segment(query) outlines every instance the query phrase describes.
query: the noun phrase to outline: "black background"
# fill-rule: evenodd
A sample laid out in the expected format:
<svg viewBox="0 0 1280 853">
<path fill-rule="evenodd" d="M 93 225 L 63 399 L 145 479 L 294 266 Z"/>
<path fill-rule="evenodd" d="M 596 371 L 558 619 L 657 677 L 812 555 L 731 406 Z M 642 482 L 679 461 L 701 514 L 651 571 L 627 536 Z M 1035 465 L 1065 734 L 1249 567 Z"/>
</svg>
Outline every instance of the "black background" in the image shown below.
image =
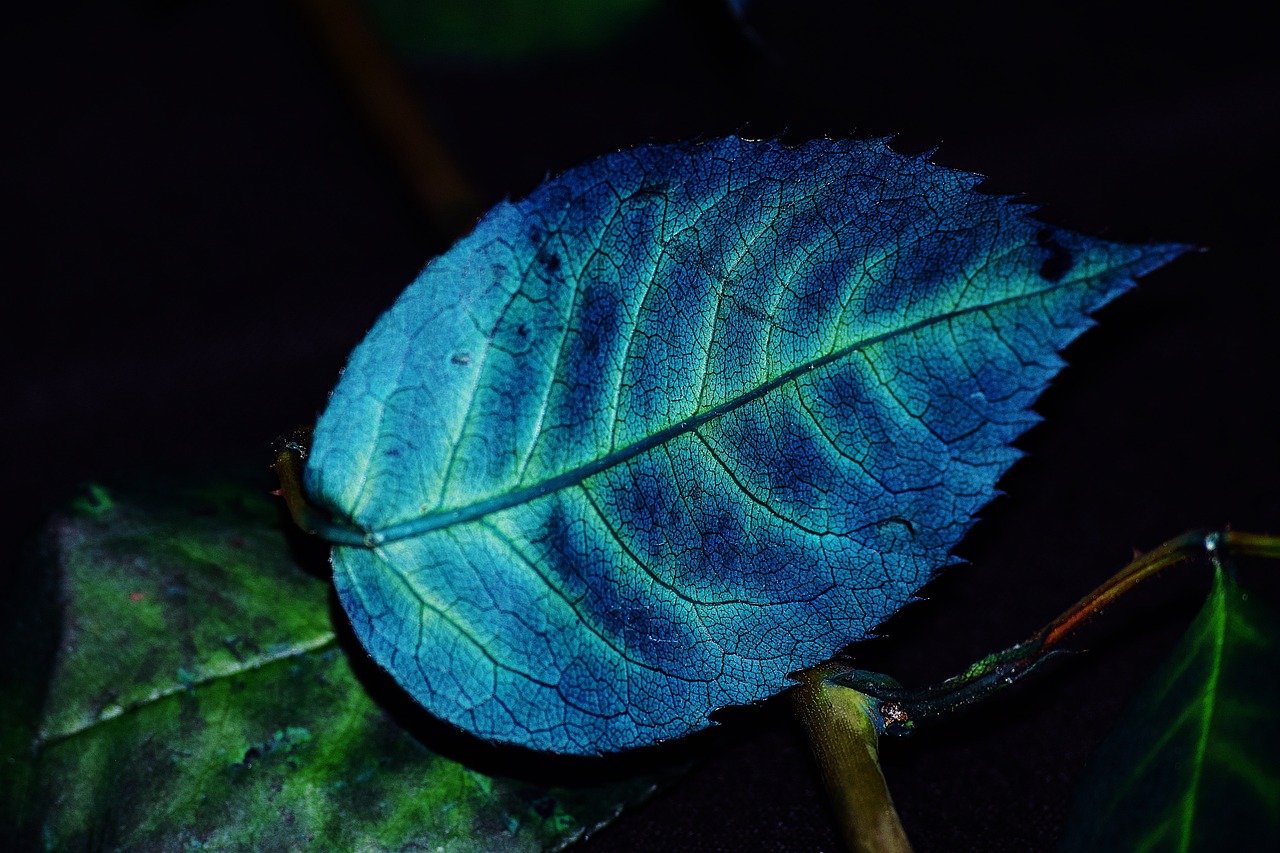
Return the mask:
<svg viewBox="0 0 1280 853">
<path fill-rule="evenodd" d="M 951 571 L 859 654 L 860 663 L 919 685 L 1032 632 L 1132 556 L 1188 528 L 1225 525 L 1280 533 L 1275 252 L 1279 230 L 1275 152 L 1280 144 L 1280 66 L 1256 6 L 1220 3 L 1177 14 L 1166 4 L 1015 4 L 972 11 L 963 4 L 758 3 L 751 18 L 759 43 L 744 35 L 719 2 L 671 2 L 603 51 L 499 66 L 440 60 L 413 68 L 428 113 L 486 205 L 526 193 L 547 174 L 621 146 L 728 134 L 789 139 L 895 134 L 904 153 L 940 146 L 937 162 L 989 175 L 988 190 L 1025 193 L 1052 223 L 1122 241 L 1189 241 L 1208 251 L 1181 259 L 1099 314 L 1100 325 L 1066 353 L 1070 365 L 1037 406 L 1047 420 L 1018 443 L 1030 454 L 1000 483 L 1004 491 L 959 551 L 973 563 Z M 296 8 L 284 2 L 50 3 L 7 14 L 1 51 L 3 224 L 4 534 L 17 544 L 87 479 L 107 482 L 145 470 L 193 478 L 247 464 L 266 472 L 273 436 L 314 419 L 346 356 L 378 314 L 448 240 L 431 228 Z M 1003 700 L 884 748 L 884 767 L 908 832 L 920 851 L 1052 849 L 1086 759 L 1196 610 L 1209 573 L 1189 569 L 1104 618 L 1091 648 Z M 831 850 L 836 844 L 806 749 L 780 707 L 745 712 L 684 750 L 703 759 L 686 781 L 587 842 L 588 849 Z M 1275 591 L 1274 566 L 1243 565 L 1244 585 Z"/>
</svg>

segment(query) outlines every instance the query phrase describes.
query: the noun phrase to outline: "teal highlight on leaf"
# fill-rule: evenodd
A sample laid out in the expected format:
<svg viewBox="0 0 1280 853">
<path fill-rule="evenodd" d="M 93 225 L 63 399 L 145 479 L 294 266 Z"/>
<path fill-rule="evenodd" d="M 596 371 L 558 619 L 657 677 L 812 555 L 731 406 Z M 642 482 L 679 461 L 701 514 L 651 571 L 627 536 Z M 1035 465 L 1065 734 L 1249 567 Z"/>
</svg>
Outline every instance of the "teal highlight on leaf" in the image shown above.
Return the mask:
<svg viewBox="0 0 1280 853">
<path fill-rule="evenodd" d="M 869 634 L 941 568 L 1017 453 L 1009 444 L 1037 419 L 1029 408 L 1062 364 L 1057 352 L 1089 326 L 1089 314 L 1183 248 L 1112 244 L 1046 226 L 1015 200 L 974 192 L 979 178 L 896 153 L 883 141 L 816 141 L 800 146 L 729 139 L 620 151 L 549 180 L 522 201 L 500 204 L 447 253 L 431 262 L 354 353 L 318 424 L 303 480 L 310 499 L 333 517 L 335 586 L 361 642 L 427 710 L 483 738 L 558 752 L 593 753 L 640 746 L 702 729 L 716 706 L 753 703 L 786 687 L 786 676 Z"/>
</svg>

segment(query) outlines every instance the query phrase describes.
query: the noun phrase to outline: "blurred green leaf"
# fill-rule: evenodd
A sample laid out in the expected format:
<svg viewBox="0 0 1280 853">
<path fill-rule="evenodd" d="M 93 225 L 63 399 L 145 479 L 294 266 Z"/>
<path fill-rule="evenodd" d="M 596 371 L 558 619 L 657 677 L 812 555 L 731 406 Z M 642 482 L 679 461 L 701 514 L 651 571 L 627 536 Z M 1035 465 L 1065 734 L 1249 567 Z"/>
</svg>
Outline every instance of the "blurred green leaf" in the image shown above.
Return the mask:
<svg viewBox="0 0 1280 853">
<path fill-rule="evenodd" d="M 58 574 L 61 604 L 51 615 L 60 622 L 51 676 L 42 686 L 18 679 L 5 694 L 3 756 L 7 788 L 7 819 L 25 823 L 27 843 L 39 839 L 47 849 L 195 849 L 242 850 L 326 849 L 537 850 L 558 848 L 616 816 L 624 804 L 648 794 L 654 783 L 641 779 L 590 789 L 551 788 L 483 774 L 428 751 L 373 702 L 351 668 L 330 625 L 328 583 L 299 569 L 280 531 L 274 506 L 239 489 L 221 488 L 156 504 L 96 489 L 69 514 L 52 523 L 43 556 L 44 571 Z M 38 716 L 28 707 L 45 694 Z"/>
<path fill-rule="evenodd" d="M 1079 789 L 1063 850 L 1183 851 L 1280 849 L 1280 731 L 1273 722 L 1280 711 L 1280 623 L 1273 611 L 1238 587 L 1226 571 L 1218 570 L 1208 601 L 1171 657 L 1144 689 L 1098 752 Z"/>
<path fill-rule="evenodd" d="M 497 60 L 530 58 L 564 52 L 581 51 L 600 46 L 640 19 L 657 0 L 366 0 L 375 26 L 398 52 L 407 57 L 425 56 Z"/>
</svg>

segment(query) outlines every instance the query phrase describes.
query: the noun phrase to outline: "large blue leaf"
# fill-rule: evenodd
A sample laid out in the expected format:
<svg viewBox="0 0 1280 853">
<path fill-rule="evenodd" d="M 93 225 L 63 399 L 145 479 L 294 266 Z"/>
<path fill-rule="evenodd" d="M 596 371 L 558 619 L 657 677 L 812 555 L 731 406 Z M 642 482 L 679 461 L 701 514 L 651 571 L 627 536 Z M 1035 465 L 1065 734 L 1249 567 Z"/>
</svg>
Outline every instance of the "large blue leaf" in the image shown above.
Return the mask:
<svg viewBox="0 0 1280 853">
<path fill-rule="evenodd" d="M 640 746 L 700 729 L 716 706 L 754 702 L 787 686 L 786 675 L 868 635 L 941 568 L 1017 453 L 1008 443 L 1036 420 L 1028 408 L 1062 363 L 1056 353 L 1088 326 L 1088 314 L 1180 250 L 1175 246 L 1135 247 L 1090 240 L 1029 219 L 1026 205 L 973 191 L 980 178 L 896 154 L 883 142 L 815 141 L 799 148 L 729 139 L 616 153 L 545 182 L 523 201 L 498 205 L 468 236 L 430 264 L 358 347 L 316 428 L 306 491 L 352 532 L 331 531 L 336 589 L 365 647 L 430 711 L 483 738 L 560 752 L 591 753 Z"/>
</svg>

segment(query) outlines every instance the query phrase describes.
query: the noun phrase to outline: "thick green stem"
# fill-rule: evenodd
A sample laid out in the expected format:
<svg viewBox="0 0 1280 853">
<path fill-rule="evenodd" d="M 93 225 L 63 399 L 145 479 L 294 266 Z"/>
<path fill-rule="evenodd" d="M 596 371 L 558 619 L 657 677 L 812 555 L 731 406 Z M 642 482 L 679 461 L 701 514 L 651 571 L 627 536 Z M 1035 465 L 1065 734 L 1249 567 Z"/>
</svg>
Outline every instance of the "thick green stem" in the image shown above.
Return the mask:
<svg viewBox="0 0 1280 853">
<path fill-rule="evenodd" d="M 801 684 L 790 691 L 792 704 L 805 729 L 833 807 L 846 848 L 851 853 L 893 853 L 911 849 L 889 794 L 879 763 L 877 726 L 873 721 L 876 701 L 855 690 L 834 684 L 826 680 L 840 669 L 838 665 L 828 663 L 795 674 Z"/>
</svg>

